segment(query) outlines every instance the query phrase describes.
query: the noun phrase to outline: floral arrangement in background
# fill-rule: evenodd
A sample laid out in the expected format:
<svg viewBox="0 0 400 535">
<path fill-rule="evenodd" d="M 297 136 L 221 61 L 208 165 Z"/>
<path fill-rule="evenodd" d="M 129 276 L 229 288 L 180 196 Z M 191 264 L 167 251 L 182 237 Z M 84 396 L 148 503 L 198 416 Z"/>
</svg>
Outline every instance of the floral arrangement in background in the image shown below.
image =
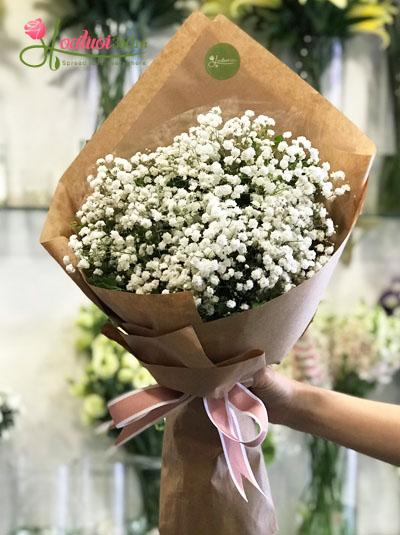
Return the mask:
<svg viewBox="0 0 400 535">
<path fill-rule="evenodd" d="M 328 262 L 334 251 L 333 239 L 335 228 L 327 207 L 328 203 L 350 190 L 342 171 L 330 171 L 330 163 L 320 161 L 319 153 L 303 135 L 293 139 L 291 132 L 274 133 L 274 119 L 248 110 L 242 116 L 223 121 L 221 107 L 214 107 L 208 113 L 197 116 L 198 125 L 175 137 L 172 145 L 157 148 L 154 152 L 136 153 L 128 160 L 109 155 L 97 161 L 97 175 L 87 177 L 92 191 L 76 214 L 75 233 L 69 239 L 69 246 L 78 259 L 78 266 L 95 286 L 131 291 L 139 294 L 192 291 L 200 316 L 208 320 L 226 316 L 236 311 L 246 310 L 290 290 L 312 276 Z M 63 258 L 67 271 L 74 272 L 70 257 Z"/>
<path fill-rule="evenodd" d="M 107 403 L 116 397 L 135 388 L 142 388 L 154 384 L 154 380 L 147 370 L 140 365 L 134 356 L 124 350 L 121 346 L 102 335 L 101 330 L 108 318 L 94 305 L 81 307 L 76 323 L 79 330 L 79 334 L 76 340 L 76 349 L 84 361 L 84 367 L 82 375 L 78 378 L 70 381 L 70 390 L 72 395 L 82 399 L 82 420 L 87 425 L 98 427 L 109 421 Z M 150 527 L 156 526 L 158 521 L 158 506 L 160 483 L 158 460 L 161 456 L 163 435 L 161 423 L 148 429 L 124 445 L 125 450 L 129 453 L 150 458 L 138 464 L 142 487 L 146 515 Z M 110 436 L 116 436 L 115 431 L 110 431 Z"/>
<path fill-rule="evenodd" d="M 10 432 L 15 425 L 16 425 L 16 421 L 21 411 L 21 409 L 19 397 L 14 394 L 9 390 L 0 388 L 0 442 L 8 439 L 10 435 Z"/>
<path fill-rule="evenodd" d="M 298 380 L 359 397 L 366 397 L 377 384 L 386 384 L 392 380 L 393 376 L 400 368 L 400 314 L 396 313 L 389 315 L 381 305 L 371 306 L 360 304 L 355 310 L 345 314 L 335 314 L 323 309 L 318 312 L 312 324 L 294 348 L 286 364 L 285 371 Z M 321 535 L 320 526 L 327 526 L 323 533 L 328 535 L 339 532 L 354 533 L 346 522 L 350 519 L 343 514 L 342 495 L 344 473 L 339 464 L 343 461 L 343 448 L 335 444 L 318 437 L 309 437 L 308 443 L 312 470 L 310 483 L 306 490 L 305 502 L 302 507 L 302 522 L 298 532 L 303 535 Z M 383 302 L 389 297 L 386 291 Z M 340 526 L 344 531 L 335 531 Z"/>
<path fill-rule="evenodd" d="M 400 316 L 394 315 L 389 316 L 379 304 L 372 307 L 360 303 L 355 310 L 347 314 L 340 315 L 321 310 L 316 316 L 305 338 L 313 342 L 315 350 L 313 361 L 302 361 L 301 356 L 302 341 L 295 349 L 293 353 L 294 370 L 299 379 L 307 380 L 307 374 L 320 368 L 321 374 L 315 373 L 310 382 L 319 386 L 328 386 L 337 391 L 360 396 L 366 393 L 377 385 L 390 382 L 394 374 L 400 367 Z M 318 384 L 317 377 L 322 378 L 322 383 Z M 312 362 L 311 370 L 308 366 Z"/>
<path fill-rule="evenodd" d="M 116 397 L 135 388 L 144 388 L 156 383 L 146 368 L 142 367 L 134 356 L 127 352 L 119 345 L 101 334 L 101 329 L 108 319 L 96 306 L 92 305 L 81 308 L 75 324 L 79 327 L 79 335 L 76 340 L 76 348 L 80 355 L 84 357 L 84 372 L 78 379 L 70 381 L 70 391 L 74 396 L 82 399 L 82 421 L 88 425 L 98 425 L 109 420 L 107 408 L 107 403 Z M 161 448 L 162 434 L 154 428 L 150 428 L 124 446 L 132 449 L 132 453 L 143 455 L 160 456 Z"/>
<path fill-rule="evenodd" d="M 381 39 L 383 46 L 387 46 L 390 40 L 388 28 L 393 22 L 394 16 L 397 11 L 396 3 L 390 0 L 240 0 L 204 0 L 202 10 L 208 15 L 213 16 L 222 13 L 238 22 L 264 45 L 290 64 L 299 74 L 316 88 L 320 89 L 321 76 L 329 63 L 334 52 L 335 40 L 343 41 L 356 33 L 368 33 L 377 35 Z"/>
</svg>

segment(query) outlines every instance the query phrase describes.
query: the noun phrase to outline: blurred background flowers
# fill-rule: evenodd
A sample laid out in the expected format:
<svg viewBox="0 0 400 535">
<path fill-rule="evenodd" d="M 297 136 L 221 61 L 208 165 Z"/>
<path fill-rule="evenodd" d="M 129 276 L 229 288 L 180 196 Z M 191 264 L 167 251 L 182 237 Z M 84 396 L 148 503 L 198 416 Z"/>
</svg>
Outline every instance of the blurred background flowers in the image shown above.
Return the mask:
<svg viewBox="0 0 400 535">
<path fill-rule="evenodd" d="M 163 424 L 151 428 L 111 456 L 105 454 L 113 443 L 113 431 L 107 432 L 107 401 L 133 388 L 149 385 L 153 380 L 134 357 L 100 334 L 106 317 L 90 304 L 41 250 L 37 242 L 50 197 L 63 171 L 192 10 L 200 9 L 209 17 L 222 13 L 241 26 L 341 109 L 377 143 L 378 156 L 371 174 L 365 209 L 328 291 L 325 305 L 281 368 L 297 378 L 340 391 L 400 403 L 399 385 L 400 229 L 400 14 L 397 0 L 104 0 L 100 2 L 65 0 L 1 0 L 0 5 L 1 84 L 0 89 L 0 315 L 2 347 L 0 359 L 0 382 L 17 393 L 27 410 L 20 412 L 14 394 L 0 394 L 0 534 L 140 534 L 156 528 Z M 400 479 L 393 468 L 318 439 L 275 426 L 264 447 L 282 535 L 307 534 L 399 535 L 400 531 Z M 97 37 L 109 33 L 120 38 L 119 46 L 137 50 L 136 62 L 113 65 L 106 62 L 60 69 L 56 72 L 26 68 L 18 60 L 19 51 L 26 43 L 24 23 L 39 16 L 51 31 L 59 18 L 65 35 L 79 35 L 85 27 Z"/>
<path fill-rule="evenodd" d="M 353 311 L 340 314 L 334 313 L 321 306 L 312 324 L 293 349 L 284 366 L 287 374 L 297 380 L 358 397 L 366 397 L 380 384 L 384 385 L 389 384 L 400 367 L 400 316 L 397 312 L 390 314 L 380 305 L 369 306 L 362 302 Z M 307 440 L 309 453 L 310 473 L 309 482 L 305 490 L 300 510 L 301 518 L 298 533 L 306 535 L 345 533 L 356 533 L 357 456 L 355 452 L 347 450 L 321 438 L 310 436 Z"/>
</svg>

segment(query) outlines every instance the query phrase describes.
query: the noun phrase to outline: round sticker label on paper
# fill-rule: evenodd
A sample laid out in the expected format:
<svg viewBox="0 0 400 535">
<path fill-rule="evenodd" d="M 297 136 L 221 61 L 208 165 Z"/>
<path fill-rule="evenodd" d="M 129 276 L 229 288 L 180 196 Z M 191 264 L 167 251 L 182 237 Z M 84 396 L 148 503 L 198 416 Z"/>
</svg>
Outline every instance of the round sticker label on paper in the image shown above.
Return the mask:
<svg viewBox="0 0 400 535">
<path fill-rule="evenodd" d="M 214 78 L 220 80 L 225 80 L 230 78 L 236 74 L 240 66 L 240 57 L 238 52 L 235 47 L 228 43 L 217 43 L 208 50 L 205 57 L 205 68 L 208 74 Z"/>
</svg>

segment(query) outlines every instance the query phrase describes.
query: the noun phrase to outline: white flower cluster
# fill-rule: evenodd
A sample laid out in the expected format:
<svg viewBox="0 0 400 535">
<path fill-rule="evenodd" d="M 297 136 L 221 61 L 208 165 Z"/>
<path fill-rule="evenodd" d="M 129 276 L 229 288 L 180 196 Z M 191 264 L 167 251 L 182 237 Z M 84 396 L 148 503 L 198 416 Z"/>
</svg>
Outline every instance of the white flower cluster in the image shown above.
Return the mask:
<svg viewBox="0 0 400 535">
<path fill-rule="evenodd" d="M 118 344 L 99 333 L 107 318 L 96 306 L 92 305 L 81 309 L 76 323 L 79 328 L 79 336 L 76 340 L 76 349 L 83 355 L 87 357 L 87 361 L 84 371 L 77 380 L 71 380 L 70 391 L 73 396 L 83 399 L 82 419 L 85 424 L 92 424 L 97 421 L 101 421 L 107 417 L 107 402 L 125 392 L 129 391 L 133 388 L 143 388 L 155 384 L 155 380 L 147 369 L 143 367 L 135 357 L 126 351 Z"/>
<path fill-rule="evenodd" d="M 19 398 L 8 390 L 4 389 L 0 391 L 0 440 L 7 440 L 9 436 L 10 429 L 15 426 L 15 421 L 17 416 L 20 412 L 20 402 Z"/>
<path fill-rule="evenodd" d="M 220 107 L 214 107 L 206 114 L 198 115 L 196 126 L 175 137 L 171 145 L 157 148 L 154 152 L 136 153 L 128 160 L 109 155 L 97 161 L 97 175 L 87 177 L 92 190 L 77 214 L 78 232 L 70 237 L 69 244 L 78 259 L 78 265 L 93 284 L 142 294 L 191 291 L 201 316 L 208 319 L 218 318 L 269 300 L 289 290 L 312 276 L 327 263 L 334 250 L 332 239 L 336 229 L 326 207 L 326 201 L 335 199 L 350 189 L 342 171 L 331 172 L 329 162 L 320 162 L 318 150 L 303 135 L 294 139 L 290 131 L 276 136 L 272 118 L 249 111 L 224 123 Z M 66 268 L 70 273 L 75 269 L 69 257 L 64 257 Z"/>
<path fill-rule="evenodd" d="M 82 419 L 85 424 L 91 424 L 107 415 L 107 402 L 124 392 L 136 388 L 143 388 L 155 384 L 155 380 L 147 369 L 143 367 L 135 357 L 125 351 L 117 344 L 100 334 L 92 339 L 90 345 L 91 356 L 90 361 L 80 379 L 71 383 L 70 389 L 73 396 L 83 398 Z"/>
<path fill-rule="evenodd" d="M 388 316 L 380 305 L 371 307 L 361 303 L 355 310 L 343 315 L 337 315 L 331 314 L 326 311 L 319 311 L 310 327 L 310 336 L 320 356 L 322 367 L 324 362 L 329 374 L 331 385 L 342 384 L 348 375 L 352 375 L 371 384 L 380 383 L 384 384 L 390 382 L 393 376 L 400 368 L 400 316 Z"/>
</svg>

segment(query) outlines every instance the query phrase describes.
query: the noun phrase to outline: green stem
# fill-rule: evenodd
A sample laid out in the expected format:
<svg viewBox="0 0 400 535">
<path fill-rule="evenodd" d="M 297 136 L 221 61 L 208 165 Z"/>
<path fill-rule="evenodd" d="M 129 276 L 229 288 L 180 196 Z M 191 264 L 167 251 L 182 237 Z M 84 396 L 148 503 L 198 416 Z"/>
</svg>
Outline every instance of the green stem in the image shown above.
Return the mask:
<svg viewBox="0 0 400 535">
<path fill-rule="evenodd" d="M 298 535 L 339 535 L 350 534 L 343 516 L 343 508 L 341 496 L 344 480 L 344 474 L 341 464 L 341 453 L 345 453 L 340 446 L 320 438 L 309 437 L 309 449 L 311 469 L 311 479 L 308 487 L 303 505 L 302 522 L 298 531 Z"/>
</svg>

